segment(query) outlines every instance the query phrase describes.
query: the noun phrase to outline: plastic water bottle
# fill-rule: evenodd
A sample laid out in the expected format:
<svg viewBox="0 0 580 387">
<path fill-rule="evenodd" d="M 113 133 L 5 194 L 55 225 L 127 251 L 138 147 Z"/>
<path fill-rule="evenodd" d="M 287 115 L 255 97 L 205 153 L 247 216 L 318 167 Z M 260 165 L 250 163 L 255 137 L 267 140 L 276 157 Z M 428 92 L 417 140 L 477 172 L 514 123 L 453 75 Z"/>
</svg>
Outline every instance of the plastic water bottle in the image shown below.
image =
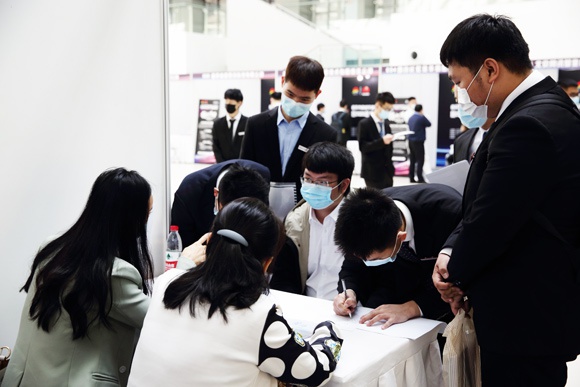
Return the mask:
<svg viewBox="0 0 580 387">
<path fill-rule="evenodd" d="M 169 270 L 176 267 L 179 258 L 182 251 L 182 242 L 180 236 L 178 232 L 179 228 L 175 225 L 170 225 L 170 231 L 167 238 L 167 243 L 165 265 L 165 271 Z"/>
</svg>

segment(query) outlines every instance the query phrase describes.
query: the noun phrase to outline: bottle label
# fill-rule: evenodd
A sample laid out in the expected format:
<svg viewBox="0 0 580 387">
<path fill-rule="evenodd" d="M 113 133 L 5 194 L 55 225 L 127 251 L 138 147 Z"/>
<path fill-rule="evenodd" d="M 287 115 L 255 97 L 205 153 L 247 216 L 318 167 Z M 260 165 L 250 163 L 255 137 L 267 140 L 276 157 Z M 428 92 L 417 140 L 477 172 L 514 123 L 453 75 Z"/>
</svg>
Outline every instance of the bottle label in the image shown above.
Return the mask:
<svg viewBox="0 0 580 387">
<path fill-rule="evenodd" d="M 167 251 L 166 253 L 165 266 L 165 271 L 167 271 L 173 268 L 176 268 L 180 254 L 180 252 L 174 251 Z"/>
</svg>

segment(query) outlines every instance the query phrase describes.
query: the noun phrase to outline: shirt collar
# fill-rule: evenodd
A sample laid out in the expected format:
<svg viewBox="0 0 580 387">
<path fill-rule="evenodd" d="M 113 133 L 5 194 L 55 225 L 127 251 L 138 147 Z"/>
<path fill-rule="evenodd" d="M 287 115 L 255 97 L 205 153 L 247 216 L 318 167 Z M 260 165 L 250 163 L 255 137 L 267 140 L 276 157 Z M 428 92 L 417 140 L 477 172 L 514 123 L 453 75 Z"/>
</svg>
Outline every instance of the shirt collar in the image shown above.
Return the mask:
<svg viewBox="0 0 580 387">
<path fill-rule="evenodd" d="M 503 102 L 500 110 L 496 118 L 496 121 L 512 102 L 519 96 L 524 92 L 538 83 L 543 80 L 545 76 L 537 70 L 533 70 L 528 77 L 517 86 L 507 97 Z"/>
<path fill-rule="evenodd" d="M 406 225 L 406 229 L 405 230 L 407 234 L 406 235 L 405 241 L 412 241 L 414 238 L 414 229 L 412 216 L 410 211 L 407 206 L 403 203 L 397 200 L 393 200 L 401 212 L 405 220 Z"/>
<path fill-rule="evenodd" d="M 307 119 L 310 113 L 310 112 L 305 113 L 305 114 L 298 118 L 293 120 L 292 122 L 297 121 L 297 122 L 301 129 L 304 129 Z M 277 124 L 278 126 L 284 121 L 288 123 L 284 117 L 284 116 L 281 110 L 281 106 L 278 106 L 277 120 Z"/>
<path fill-rule="evenodd" d="M 330 217 L 336 223 L 341 205 L 342 205 L 344 197 L 341 197 L 339 203 L 335 208 L 327 217 Z M 310 207 L 309 216 L 309 220 L 310 222 L 315 221 L 319 223 L 320 223 L 316 217 L 314 213 L 314 209 Z"/>
<path fill-rule="evenodd" d="M 226 115 L 226 118 L 228 121 L 233 120 L 238 120 L 240 117 L 240 113 L 239 110 L 237 115 L 232 118 L 228 115 Z"/>
<path fill-rule="evenodd" d="M 384 120 L 379 117 L 373 112 L 372 114 L 371 112 L 371 115 L 374 121 L 378 123 L 379 122 L 384 122 Z"/>
</svg>

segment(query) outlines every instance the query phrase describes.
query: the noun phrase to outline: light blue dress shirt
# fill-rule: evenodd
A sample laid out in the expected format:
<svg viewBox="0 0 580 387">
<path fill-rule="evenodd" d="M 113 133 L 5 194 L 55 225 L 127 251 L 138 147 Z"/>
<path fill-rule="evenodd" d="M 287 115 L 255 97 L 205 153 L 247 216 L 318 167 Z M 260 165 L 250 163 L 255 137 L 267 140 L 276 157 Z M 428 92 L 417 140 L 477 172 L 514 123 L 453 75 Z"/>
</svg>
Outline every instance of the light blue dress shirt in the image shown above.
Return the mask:
<svg viewBox="0 0 580 387">
<path fill-rule="evenodd" d="M 285 175 L 286 166 L 299 138 L 308 118 L 309 112 L 296 119 L 295 119 L 290 122 L 286 121 L 281 111 L 281 107 L 278 107 L 278 114 L 277 119 L 279 143 L 281 164 L 282 164 L 282 175 Z"/>
</svg>

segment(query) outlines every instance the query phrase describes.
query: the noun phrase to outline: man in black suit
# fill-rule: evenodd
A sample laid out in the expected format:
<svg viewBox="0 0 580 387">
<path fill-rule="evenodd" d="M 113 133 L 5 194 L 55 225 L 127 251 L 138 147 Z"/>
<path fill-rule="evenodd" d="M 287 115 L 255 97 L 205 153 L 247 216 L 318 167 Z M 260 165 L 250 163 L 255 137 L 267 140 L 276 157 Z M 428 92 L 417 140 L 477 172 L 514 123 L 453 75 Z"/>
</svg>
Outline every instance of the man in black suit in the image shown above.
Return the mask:
<svg viewBox="0 0 580 387">
<path fill-rule="evenodd" d="M 496 118 L 482 142 L 472 162 L 463 197 L 463 220 L 449 256 L 440 254 L 432 277 L 436 286 L 453 309 L 473 307 L 475 328 L 481 351 L 482 385 L 497 386 L 565 386 L 567 377 L 566 362 L 575 358 L 580 351 L 580 284 L 578 248 L 580 241 L 580 114 L 570 99 L 552 79 L 533 69 L 527 44 L 513 22 L 503 16 L 477 15 L 458 23 L 441 47 L 440 57 L 458 91 L 459 108 L 474 118 Z"/>
<path fill-rule="evenodd" d="M 213 165 L 201 170 L 192 173 L 186 176 L 175 193 L 171 214 L 171 224 L 179 226 L 179 232 L 184 247 L 191 245 L 209 231 L 215 217 L 215 212 L 219 209 L 219 205 L 216 201 L 224 205 L 237 198 L 246 196 L 258 198 L 268 204 L 270 172 L 263 165 L 247 160 L 234 159 Z M 225 175 L 229 177 L 230 172 L 238 177 L 233 177 L 225 190 L 219 191 L 218 180 L 226 171 L 230 171 Z M 232 172 L 235 164 L 237 166 L 235 174 Z"/>
<path fill-rule="evenodd" d="M 227 115 L 216 120 L 214 123 L 212 131 L 213 145 L 213 150 L 217 163 L 232 159 L 239 158 L 241 146 L 245 128 L 248 119 L 240 113 L 240 108 L 243 103 L 243 93 L 238 89 L 227 89 L 224 96 Z"/>
<path fill-rule="evenodd" d="M 272 182 L 291 182 L 296 184 L 298 198 L 300 185 L 299 179 L 302 173 L 302 159 L 309 146 L 317 142 L 326 141 L 336 142 L 336 132 L 332 127 L 317 118 L 310 112 L 310 108 L 320 92 L 320 86 L 324 78 L 324 71 L 319 62 L 302 56 L 296 56 L 291 58 L 287 66 L 285 74 L 282 78 L 282 104 L 278 107 L 251 117 L 248 119 L 241 151 L 241 158 L 255 161 L 269 168 Z"/>
<path fill-rule="evenodd" d="M 394 167 L 391 160 L 393 151 L 392 141 L 393 137 L 388 120 L 388 114 L 392 110 L 395 100 L 392 94 L 387 92 L 377 94 L 374 110 L 369 117 L 363 119 L 359 122 L 357 130 L 357 135 L 362 162 L 361 169 L 361 177 L 364 178 L 366 186 L 380 189 L 393 186 Z"/>
<path fill-rule="evenodd" d="M 453 163 L 455 163 L 464 160 L 471 162 L 471 160 L 479 146 L 483 138 L 495 119 L 489 117 L 483 126 L 470 129 L 460 134 L 455 140 L 453 144 Z"/>
<path fill-rule="evenodd" d="M 344 199 L 335 228 L 335 242 L 346 256 L 340 274 L 346 285 L 347 300 L 342 292 L 334 298 L 334 310 L 339 315 L 347 315 L 355 310 L 358 300 L 364 307 L 376 308 L 361 318 L 360 322 L 371 324 L 386 319 L 383 328 L 419 316 L 448 322 L 452 316 L 449 309 L 433 285 L 431 275 L 436 258 L 444 244 L 461 219 L 461 195 L 452 188 L 439 184 L 424 184 L 388 188 L 381 191 L 370 188 L 356 190 Z M 345 292 L 340 281 L 338 290 Z"/>
</svg>

